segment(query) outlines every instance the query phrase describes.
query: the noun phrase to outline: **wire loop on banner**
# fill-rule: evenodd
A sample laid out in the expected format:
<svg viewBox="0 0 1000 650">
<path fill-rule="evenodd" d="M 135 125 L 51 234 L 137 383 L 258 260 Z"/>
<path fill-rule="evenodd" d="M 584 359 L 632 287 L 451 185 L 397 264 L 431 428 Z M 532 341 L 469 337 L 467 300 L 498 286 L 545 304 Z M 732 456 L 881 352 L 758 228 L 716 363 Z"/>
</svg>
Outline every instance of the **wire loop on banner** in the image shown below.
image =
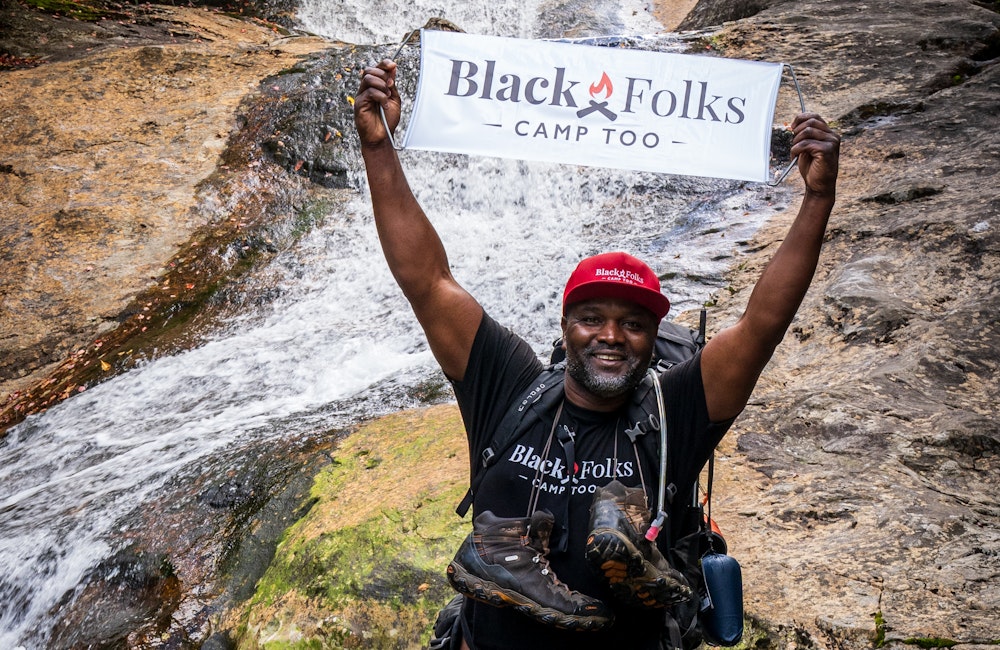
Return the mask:
<svg viewBox="0 0 1000 650">
<path fill-rule="evenodd" d="M 389 127 L 382 105 L 379 105 L 379 110 L 383 125 L 386 131 L 392 147 L 397 151 L 402 151 L 405 147 L 396 145 L 392 132 Z M 409 41 L 413 35 L 421 31 L 419 28 L 411 31 L 405 35 L 397 50 L 391 58 L 394 62 L 397 59 L 403 48 Z M 397 86 L 397 93 L 398 91 L 398 84 Z"/>
<path fill-rule="evenodd" d="M 783 68 L 786 68 L 790 73 L 794 87 L 798 95 L 800 106 L 800 110 L 804 113 L 806 109 L 803 95 L 795 74 L 794 68 L 789 64 L 783 64 Z M 767 181 L 767 185 L 773 187 L 780 184 L 797 164 L 797 157 L 796 155 L 782 173 L 773 181 Z"/>
</svg>

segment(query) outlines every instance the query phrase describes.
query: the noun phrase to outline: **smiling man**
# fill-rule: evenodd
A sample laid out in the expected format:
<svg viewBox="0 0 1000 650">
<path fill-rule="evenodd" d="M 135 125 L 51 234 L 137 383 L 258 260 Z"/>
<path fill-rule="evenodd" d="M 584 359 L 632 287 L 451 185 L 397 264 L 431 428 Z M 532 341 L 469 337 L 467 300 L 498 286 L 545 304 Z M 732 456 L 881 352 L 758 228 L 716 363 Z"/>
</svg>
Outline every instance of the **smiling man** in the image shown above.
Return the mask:
<svg viewBox="0 0 1000 650">
<path fill-rule="evenodd" d="M 564 292 L 562 325 L 567 365 L 566 389 L 571 402 L 596 410 L 620 407 L 646 374 L 659 321 L 669 312 L 670 302 L 660 293 L 658 277 L 643 263 L 624 253 L 611 253 L 592 257 L 581 262 L 568 281 Z"/>
<path fill-rule="evenodd" d="M 567 362 L 552 409 L 517 427 L 517 440 L 481 478 L 473 497 L 474 529 L 448 568 L 454 588 L 466 595 L 452 647 L 479 650 L 498 648 L 652 649 L 689 644 L 676 628 L 675 608 L 691 604 L 695 590 L 665 559 L 672 540 L 669 532 L 650 545 L 643 539 L 660 469 L 656 436 L 635 436 L 633 397 L 649 366 L 658 324 L 670 309 L 654 271 L 627 253 L 615 252 L 584 259 L 570 277 L 564 289 L 562 328 Z M 468 434 L 474 475 L 480 458 L 515 411 L 532 406 L 532 388 L 546 370 L 526 342 L 493 320 L 451 274 L 444 247 L 410 189 L 378 110 L 383 107 L 390 129 L 398 124 L 401 106 L 392 61 L 365 70 L 355 104 L 355 117 L 371 190 L 375 222 L 387 263 L 420 322 L 436 360 L 452 383 Z M 759 375 L 785 333 L 811 281 L 834 202 L 840 139 L 817 114 L 803 114 L 794 119 L 792 150 L 806 188 L 801 207 L 789 231 L 758 282 L 739 321 L 715 335 L 697 356 L 658 375 L 665 400 L 669 481 L 676 486 L 690 486 L 735 417 L 743 410 Z M 667 512 L 691 501 L 690 487 L 680 490 Z"/>
</svg>

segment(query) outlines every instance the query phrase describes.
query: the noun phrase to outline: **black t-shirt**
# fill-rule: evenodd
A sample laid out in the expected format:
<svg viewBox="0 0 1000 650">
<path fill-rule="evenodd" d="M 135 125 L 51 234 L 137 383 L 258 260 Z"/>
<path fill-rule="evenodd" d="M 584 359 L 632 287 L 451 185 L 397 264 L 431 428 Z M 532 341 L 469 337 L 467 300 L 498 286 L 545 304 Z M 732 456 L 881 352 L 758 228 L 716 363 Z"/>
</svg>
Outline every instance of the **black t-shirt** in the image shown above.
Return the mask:
<svg viewBox="0 0 1000 650">
<path fill-rule="evenodd" d="M 571 472 L 561 445 L 554 439 L 546 456 L 543 451 L 552 431 L 554 412 L 535 424 L 488 470 L 473 502 L 473 517 L 486 509 L 501 517 L 526 517 L 534 483 L 539 486 L 537 507 L 554 513 L 557 527 L 549 559 L 556 576 L 570 588 L 598 598 L 615 607 L 615 625 L 599 632 L 571 632 L 540 624 L 511 609 L 498 608 L 469 600 L 463 613 L 463 626 L 469 646 L 475 650 L 571 647 L 575 650 L 619 648 L 656 648 L 663 622 L 663 611 L 618 607 L 599 575 L 586 563 L 584 549 L 588 532 L 589 510 L 595 490 L 616 478 L 628 487 L 645 485 L 650 505 L 656 505 L 659 467 L 659 436 L 656 432 L 640 437 L 635 448 L 624 431 L 635 423 L 628 422 L 625 411 L 610 413 L 589 411 L 565 401 L 559 423 L 574 432 L 575 471 Z M 463 380 L 453 384 L 468 436 L 474 471 L 482 450 L 492 442 L 496 428 L 509 408 L 544 368 L 527 343 L 484 314 Z M 698 356 L 662 373 L 668 436 L 668 480 L 679 488 L 672 513 L 691 500 L 691 485 L 732 421 L 714 424 L 709 422 Z M 657 540 L 665 551 L 666 534 Z"/>
</svg>

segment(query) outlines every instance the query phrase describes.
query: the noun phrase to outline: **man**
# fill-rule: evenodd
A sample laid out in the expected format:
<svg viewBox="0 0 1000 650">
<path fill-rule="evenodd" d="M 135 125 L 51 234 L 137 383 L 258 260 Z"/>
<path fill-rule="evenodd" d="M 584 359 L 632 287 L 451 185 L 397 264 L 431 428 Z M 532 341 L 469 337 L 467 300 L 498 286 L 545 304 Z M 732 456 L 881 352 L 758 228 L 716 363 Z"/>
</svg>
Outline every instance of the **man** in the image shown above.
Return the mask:
<svg viewBox="0 0 1000 650">
<path fill-rule="evenodd" d="M 649 363 L 658 324 L 669 308 L 655 275 L 645 264 L 622 252 L 583 260 L 564 290 L 562 329 L 567 362 L 562 400 L 558 411 L 538 421 L 487 473 L 474 498 L 475 530 L 450 567 L 454 586 L 470 596 L 461 614 L 462 648 L 637 648 L 661 648 L 666 606 L 683 598 L 689 589 L 652 549 L 642 548 L 640 583 L 619 580 L 592 533 L 591 506 L 603 487 L 620 490 L 610 512 L 621 513 L 640 487 L 654 501 L 659 470 L 656 441 L 629 438 L 628 404 Z M 371 191 L 376 226 L 388 265 L 419 320 L 436 360 L 453 384 L 466 426 L 473 460 L 489 444 L 501 420 L 543 369 L 527 343 L 494 322 L 452 276 L 443 244 L 411 192 L 378 111 L 381 106 L 392 130 L 401 115 L 395 63 L 387 60 L 365 70 L 354 109 Z M 714 336 L 698 356 L 661 374 L 669 436 L 667 474 L 676 486 L 691 485 L 717 443 L 745 405 L 760 374 L 789 325 L 811 281 L 834 200 L 840 140 L 817 114 L 803 114 L 794 119 L 792 151 L 805 184 L 805 195 L 794 223 L 755 287 L 742 318 Z M 506 543 L 532 548 L 534 568 L 517 553 L 505 555 Z M 644 543 L 636 537 L 624 535 L 625 552 L 634 552 Z M 574 443 L 571 460 L 564 446 L 552 441 L 558 434 Z M 503 583 L 504 561 L 511 561 L 513 577 Z"/>
</svg>

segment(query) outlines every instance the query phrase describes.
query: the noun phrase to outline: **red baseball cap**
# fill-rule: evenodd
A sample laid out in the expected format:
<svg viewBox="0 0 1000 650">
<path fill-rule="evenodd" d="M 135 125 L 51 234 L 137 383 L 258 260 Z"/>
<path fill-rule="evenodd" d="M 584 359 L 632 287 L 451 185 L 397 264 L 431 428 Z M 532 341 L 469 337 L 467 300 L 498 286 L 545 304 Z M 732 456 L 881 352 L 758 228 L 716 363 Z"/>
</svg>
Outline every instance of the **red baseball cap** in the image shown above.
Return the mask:
<svg viewBox="0 0 1000 650">
<path fill-rule="evenodd" d="M 590 257 L 581 261 L 571 275 L 565 287 L 563 299 L 563 312 L 565 313 L 567 306 L 573 303 L 594 298 L 620 298 L 634 302 L 649 310 L 661 320 L 668 312 L 670 307 L 670 301 L 661 293 L 659 279 L 649 266 L 640 260 L 624 252 L 611 252 Z"/>
</svg>

